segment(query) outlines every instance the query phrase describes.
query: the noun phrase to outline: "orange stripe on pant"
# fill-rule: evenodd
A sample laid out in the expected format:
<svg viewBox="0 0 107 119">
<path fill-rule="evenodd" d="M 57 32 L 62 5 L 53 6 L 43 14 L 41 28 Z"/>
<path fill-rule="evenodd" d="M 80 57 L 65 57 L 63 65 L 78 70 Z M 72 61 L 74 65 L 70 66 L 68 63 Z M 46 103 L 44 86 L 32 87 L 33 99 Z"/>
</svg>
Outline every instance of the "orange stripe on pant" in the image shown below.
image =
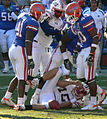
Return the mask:
<svg viewBox="0 0 107 119">
<path fill-rule="evenodd" d="M 27 71 L 26 67 L 27 69 L 26 64 L 27 66 L 26 62 L 26 58 L 25 51 L 24 47 L 22 47 L 22 51 L 24 59 L 24 81 L 28 78 L 26 77 L 27 75 L 26 76 Z"/>
</svg>

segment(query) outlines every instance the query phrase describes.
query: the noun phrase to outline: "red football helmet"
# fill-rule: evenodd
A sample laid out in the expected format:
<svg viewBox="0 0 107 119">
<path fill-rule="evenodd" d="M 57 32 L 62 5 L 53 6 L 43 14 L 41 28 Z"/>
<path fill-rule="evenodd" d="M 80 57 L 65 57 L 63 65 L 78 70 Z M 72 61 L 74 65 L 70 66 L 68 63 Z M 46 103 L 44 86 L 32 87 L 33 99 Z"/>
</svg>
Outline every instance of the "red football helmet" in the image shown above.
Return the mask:
<svg viewBox="0 0 107 119">
<path fill-rule="evenodd" d="M 81 6 L 85 5 L 85 0 L 74 0 L 74 2 L 76 2 Z"/>
<path fill-rule="evenodd" d="M 64 0 L 55 0 L 51 3 L 50 8 L 51 10 L 56 18 L 57 18 L 61 17 L 63 13 L 65 13 L 66 2 L 65 4 Z"/>
<path fill-rule="evenodd" d="M 81 86 L 77 86 L 73 89 L 74 91 L 74 92 L 76 99 L 82 99 L 82 97 L 87 95 L 87 92 L 85 87 L 84 86 L 80 87 Z"/>
<path fill-rule="evenodd" d="M 73 3 L 68 4 L 66 8 L 65 15 L 66 18 L 68 22 L 72 24 L 73 23 L 79 20 L 80 17 L 82 12 L 82 8 L 80 7 L 78 3 L 74 2 L 71 2 Z"/>
<path fill-rule="evenodd" d="M 30 10 L 31 15 L 36 18 L 37 22 L 39 20 L 43 13 L 44 15 L 45 11 L 45 7 L 40 3 L 35 3 L 31 5 Z"/>
</svg>

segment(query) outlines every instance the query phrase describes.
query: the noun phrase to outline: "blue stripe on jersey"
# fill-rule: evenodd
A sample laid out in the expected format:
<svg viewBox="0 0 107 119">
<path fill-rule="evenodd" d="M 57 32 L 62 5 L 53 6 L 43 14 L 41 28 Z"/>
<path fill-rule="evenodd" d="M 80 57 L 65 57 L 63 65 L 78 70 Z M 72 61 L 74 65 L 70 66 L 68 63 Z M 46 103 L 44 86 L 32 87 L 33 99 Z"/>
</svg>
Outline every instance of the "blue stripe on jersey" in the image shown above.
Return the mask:
<svg viewBox="0 0 107 119">
<path fill-rule="evenodd" d="M 99 13 L 100 11 L 104 16 L 104 12 L 103 11 L 99 9 Z"/>
</svg>

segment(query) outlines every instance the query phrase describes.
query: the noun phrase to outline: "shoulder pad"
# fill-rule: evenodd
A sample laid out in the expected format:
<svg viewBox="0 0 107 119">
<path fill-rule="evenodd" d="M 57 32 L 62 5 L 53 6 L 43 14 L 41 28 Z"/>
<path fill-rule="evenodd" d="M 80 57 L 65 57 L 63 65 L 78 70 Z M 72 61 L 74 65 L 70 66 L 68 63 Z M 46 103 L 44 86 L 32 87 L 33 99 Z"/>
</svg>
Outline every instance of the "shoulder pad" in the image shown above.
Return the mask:
<svg viewBox="0 0 107 119">
<path fill-rule="evenodd" d="M 103 15 L 104 15 L 104 11 L 100 9 L 98 9 L 99 12 Z"/>
<path fill-rule="evenodd" d="M 83 14 L 89 14 L 90 13 L 90 9 L 87 9 L 83 11 Z"/>
</svg>

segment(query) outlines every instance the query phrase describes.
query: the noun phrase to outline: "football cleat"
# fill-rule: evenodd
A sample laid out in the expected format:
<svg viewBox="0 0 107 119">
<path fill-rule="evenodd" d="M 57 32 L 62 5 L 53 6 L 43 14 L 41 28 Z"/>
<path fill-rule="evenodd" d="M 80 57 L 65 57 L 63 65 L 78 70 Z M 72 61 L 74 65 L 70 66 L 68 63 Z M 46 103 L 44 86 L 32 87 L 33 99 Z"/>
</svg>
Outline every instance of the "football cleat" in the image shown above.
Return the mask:
<svg viewBox="0 0 107 119">
<path fill-rule="evenodd" d="M 68 75 L 70 74 L 70 70 L 66 69 L 63 63 L 62 66 L 62 72 L 63 76 Z"/>
<path fill-rule="evenodd" d="M 91 103 L 86 106 L 80 109 L 83 110 L 88 110 L 86 111 L 97 110 L 97 109 L 101 110 L 100 106 L 97 105 L 99 104 L 95 104 Z"/>
<path fill-rule="evenodd" d="M 106 92 L 103 88 L 103 92 L 99 95 L 98 96 L 98 104 L 101 104 L 103 102 L 106 95 Z"/>
<path fill-rule="evenodd" d="M 17 111 L 21 111 L 25 110 L 25 105 L 23 104 L 17 104 L 16 106 L 15 104 L 13 109 Z"/>
<path fill-rule="evenodd" d="M 6 105 L 13 107 L 15 104 L 11 99 L 8 99 L 4 97 L 1 99 L 1 104 Z"/>
<path fill-rule="evenodd" d="M 30 103 L 31 105 L 36 104 L 38 104 L 39 96 L 41 89 L 39 89 L 37 88 L 31 99 Z"/>
<path fill-rule="evenodd" d="M 9 73 L 9 69 L 5 68 L 0 72 L 5 73 Z"/>
</svg>

